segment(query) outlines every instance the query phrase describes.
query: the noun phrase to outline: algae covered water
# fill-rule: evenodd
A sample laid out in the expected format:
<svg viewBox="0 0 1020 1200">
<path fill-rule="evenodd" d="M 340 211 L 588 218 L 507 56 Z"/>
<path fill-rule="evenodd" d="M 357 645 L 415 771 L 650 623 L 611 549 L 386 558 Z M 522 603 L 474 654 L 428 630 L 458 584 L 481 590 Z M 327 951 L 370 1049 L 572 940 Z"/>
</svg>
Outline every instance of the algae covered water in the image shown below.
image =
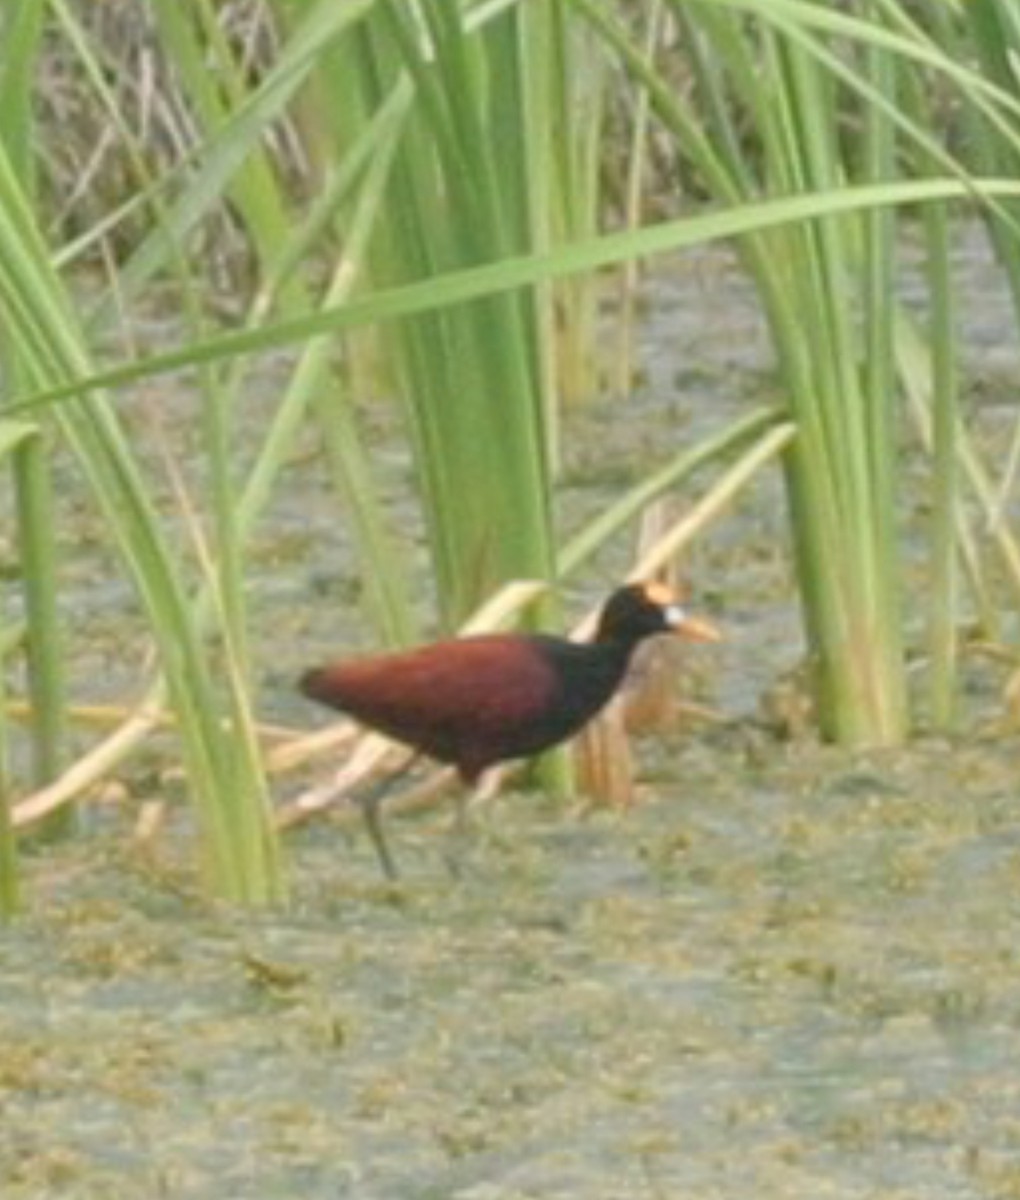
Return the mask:
<svg viewBox="0 0 1020 1200">
<path fill-rule="evenodd" d="M 961 737 L 868 756 L 778 739 L 759 725 L 761 695 L 803 657 L 778 479 L 762 478 L 685 564 L 696 600 L 718 614 L 729 641 L 687 661 L 687 687 L 725 718 L 638 743 L 639 803 L 629 813 L 589 813 L 527 793 L 506 794 L 476 814 L 469 857 L 458 878 L 445 868 L 446 811 L 389 826 L 405 878 L 388 888 L 359 827 L 325 822 L 290 835 L 294 902 L 289 911 L 251 916 L 207 906 L 194 882 L 188 818 L 177 810 L 148 858 L 132 847 L 133 805 L 89 809 L 83 836 L 26 855 L 27 916 L 0 931 L 0 1192 L 5 1200 L 223 1200 L 674 1200 L 788 1198 L 969 1200 L 1020 1196 L 1020 821 L 1015 734 L 980 730 L 1002 717 L 1003 666 L 967 659 Z M 768 395 L 767 350 L 754 302 L 725 263 L 698 261 L 649 282 L 640 422 L 599 404 L 570 415 L 563 494 L 574 523 L 602 507 L 662 451 Z M 355 585 L 333 498 L 302 474 L 303 493 L 284 502 L 253 544 L 253 643 L 272 717 L 312 722 L 293 694 L 293 678 L 324 649 L 363 648 L 355 607 L 336 603 Z M 112 588 L 94 537 L 82 537 L 64 597 L 77 614 L 72 683 L 81 695 L 123 697 L 141 668 L 123 655 L 138 625 L 125 589 Z M 982 292 L 966 319 L 981 323 L 981 378 L 973 435 L 1004 443 L 1012 426 L 1016 363 L 1007 303 Z M 627 548 L 612 547 L 596 566 L 595 596 L 627 570 Z M 923 553 L 917 551 L 907 585 L 923 595 Z"/>
<path fill-rule="evenodd" d="M 292 912 L 254 918 L 213 911 L 129 857 L 111 857 L 112 829 L 30 867 L 34 913 L 4 933 L 0 1153 L 5 1196 L 422 1198 L 791 1196 L 1010 1196 L 1020 1194 L 1020 945 L 1018 808 L 1005 748 L 927 744 L 906 755 L 861 759 L 808 747 L 762 755 L 742 734 L 721 732 L 661 748 L 661 776 L 633 814 L 568 817 L 531 795 L 507 795 L 477 817 L 467 869 L 454 880 L 444 866 L 441 817 L 395 823 L 406 880 L 386 888 L 361 831 L 302 832 L 294 861 L 298 895 Z"/>
</svg>

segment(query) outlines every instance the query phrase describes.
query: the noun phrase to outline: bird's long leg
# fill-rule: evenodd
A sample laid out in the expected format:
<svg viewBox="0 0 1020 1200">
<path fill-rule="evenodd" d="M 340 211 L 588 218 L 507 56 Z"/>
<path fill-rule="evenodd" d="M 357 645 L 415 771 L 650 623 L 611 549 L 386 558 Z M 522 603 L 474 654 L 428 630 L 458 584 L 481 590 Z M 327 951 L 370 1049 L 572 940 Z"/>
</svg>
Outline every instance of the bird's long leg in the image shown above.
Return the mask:
<svg viewBox="0 0 1020 1200">
<path fill-rule="evenodd" d="M 468 775 L 461 774 L 455 797 L 455 812 L 444 859 L 449 873 L 456 879 L 462 876 L 467 851 L 470 841 L 470 829 L 469 810 L 473 800 L 478 796 L 481 790 L 480 776 L 476 774 Z"/>
<path fill-rule="evenodd" d="M 387 879 L 392 881 L 399 878 L 399 872 L 384 835 L 380 815 L 380 805 L 396 783 L 410 771 L 420 757 L 419 752 L 414 752 L 397 768 L 357 798 L 371 839 L 383 872 Z"/>
<path fill-rule="evenodd" d="M 455 809 L 453 825 L 453 832 L 456 839 L 462 843 L 467 841 L 470 829 L 469 810 L 478 790 L 478 781 L 464 781 L 462 778 L 455 797 Z"/>
</svg>

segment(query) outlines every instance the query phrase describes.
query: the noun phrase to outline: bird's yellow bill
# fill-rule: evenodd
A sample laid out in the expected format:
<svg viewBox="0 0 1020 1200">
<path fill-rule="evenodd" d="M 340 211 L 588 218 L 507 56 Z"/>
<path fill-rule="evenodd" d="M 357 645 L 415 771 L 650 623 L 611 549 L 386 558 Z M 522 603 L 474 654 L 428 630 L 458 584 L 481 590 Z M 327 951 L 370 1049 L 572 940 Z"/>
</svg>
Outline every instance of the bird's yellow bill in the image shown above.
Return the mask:
<svg viewBox="0 0 1020 1200">
<path fill-rule="evenodd" d="M 704 642 L 719 642 L 724 640 L 723 634 L 714 624 L 703 618 L 695 616 L 686 615 L 681 623 L 676 627 L 675 632 L 680 636 L 689 640 Z"/>
</svg>

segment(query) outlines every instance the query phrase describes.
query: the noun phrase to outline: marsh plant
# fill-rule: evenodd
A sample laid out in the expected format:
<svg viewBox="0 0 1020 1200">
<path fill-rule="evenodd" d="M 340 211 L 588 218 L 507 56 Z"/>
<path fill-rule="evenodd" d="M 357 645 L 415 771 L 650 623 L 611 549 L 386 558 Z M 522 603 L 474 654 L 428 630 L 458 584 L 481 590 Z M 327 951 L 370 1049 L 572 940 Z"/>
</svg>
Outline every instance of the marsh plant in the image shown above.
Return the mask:
<svg viewBox="0 0 1020 1200">
<path fill-rule="evenodd" d="M 272 902 L 285 892 L 267 768 L 282 761 L 261 730 L 257 668 L 265 638 L 246 599 L 252 538 L 288 488 L 288 466 L 309 446 L 325 466 L 361 577 L 374 640 L 396 646 L 422 632 L 405 538 L 389 517 L 389 482 L 367 447 L 362 406 L 389 404 L 408 447 L 440 625 L 452 630 L 513 579 L 559 583 L 583 570 L 607 538 L 621 539 L 645 504 L 688 478 L 690 462 L 780 464 L 819 722 L 826 736 L 851 745 L 896 745 L 922 720 L 952 726 L 963 605 L 989 625 L 1018 597 L 1020 559 L 1004 513 L 1018 452 L 982 462 L 961 417 L 952 249 L 960 223 L 982 221 L 1015 296 L 1020 297 L 1017 62 L 1020 23 L 1007 0 L 919 6 L 888 0 L 769 0 L 468 2 L 384 0 L 233 5 L 191 0 L 96 6 L 21 0 L 0 12 L 0 304 L 5 342 L 0 447 L 10 522 L 17 527 L 21 618 L 2 646 L 6 664 L 26 657 L 25 685 L 6 689 L 10 713 L 26 700 L 35 756 L 14 824 L 51 819 L 170 724 L 194 806 L 207 887 L 235 901 Z M 704 447 L 669 447 L 596 523 L 564 533 L 559 507 L 563 399 L 583 404 L 604 379 L 625 392 L 630 370 L 600 370 L 600 307 L 613 295 L 620 321 L 634 318 L 634 280 L 662 256 L 724 240 L 733 246 L 761 304 L 774 352 L 776 406 L 717 429 Z M 113 729 L 83 749 L 65 736 L 84 697 L 68 697 L 59 665 L 74 652 L 75 626 L 60 615 L 51 463 L 65 453 L 136 597 L 153 655 Z M 906 445 L 928 455 L 926 632 L 905 620 L 902 456 Z M 195 466 L 138 441 L 147 386 L 171 371 L 196 398 Z M 905 312 L 898 298 L 896 250 L 908 225 L 926 258 L 927 313 Z M 137 349 L 143 304 L 157 291 L 177 309 L 175 345 Z M 271 357 L 280 385 L 270 413 L 255 427 L 246 394 Z M 908 695 L 906 659 L 923 649 L 929 688 Z M 522 620 L 556 615 L 547 589 Z M 0 832 L 8 877 L 13 836 Z"/>
</svg>

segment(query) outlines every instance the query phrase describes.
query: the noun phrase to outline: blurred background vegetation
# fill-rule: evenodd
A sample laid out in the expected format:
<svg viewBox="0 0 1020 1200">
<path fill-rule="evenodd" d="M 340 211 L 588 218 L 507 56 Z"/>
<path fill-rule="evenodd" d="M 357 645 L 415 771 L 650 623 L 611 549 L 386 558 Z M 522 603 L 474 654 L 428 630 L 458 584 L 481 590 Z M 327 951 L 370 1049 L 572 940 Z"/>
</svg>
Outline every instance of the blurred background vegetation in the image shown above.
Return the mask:
<svg viewBox="0 0 1020 1200">
<path fill-rule="evenodd" d="M 0 13 L 0 273 L 4 578 L 0 736 L 0 904 L 17 906 L 15 828 L 73 829 L 75 801 L 159 747 L 181 764 L 207 887 L 228 899 L 265 904 L 286 892 L 269 779 L 311 754 L 263 719 L 265 631 L 250 616 L 251 544 L 270 509 L 301 508 L 292 483 L 310 456 L 326 465 L 372 644 L 403 644 L 423 635 L 411 533 L 391 519 L 392 472 L 365 439 L 366 413 L 389 412 L 414 455 L 413 489 L 435 586 L 434 628 L 455 629 L 513 580 L 560 584 L 697 467 L 717 466 L 720 501 L 763 465 L 780 463 L 808 652 L 805 674 L 821 734 L 848 745 L 898 745 L 918 727 L 954 727 L 962 636 L 999 645 L 1020 599 L 1020 555 L 1009 523 L 1020 431 L 991 458 L 973 446 L 959 398 L 959 316 L 950 257 L 959 229 L 983 228 L 1015 301 L 1020 301 L 1020 18 L 1010 0 L 913 5 L 897 0 L 643 0 L 318 0 L 216 3 L 211 0 L 8 0 Z M 724 240 L 733 245 L 768 324 L 779 406 L 748 412 L 695 445 L 684 430 L 661 430 L 662 457 L 590 524 L 566 534 L 558 517 L 563 412 L 609 392 L 625 422 L 634 361 L 635 280 L 661 256 Z M 120 647 L 136 679 L 131 693 L 102 711 L 66 686 L 66 662 L 78 652 L 74 615 L 62 602 L 62 523 L 70 509 L 88 512 L 113 588 L 130 587 L 145 629 Z M 903 452 L 925 453 L 920 539 L 929 572 L 923 601 L 904 596 Z M 901 303 L 894 254 L 906 231 L 918 242 L 927 287 L 922 313 Z M 186 395 L 187 453 L 168 437 L 163 376 Z M 552 592 L 513 591 L 529 603 L 523 621 L 556 620 Z M 267 374 L 274 382 L 271 406 L 250 399 Z M 660 545 L 672 550 L 687 534 L 671 528 Z M 172 341 L 155 314 L 175 313 Z"/>
</svg>

